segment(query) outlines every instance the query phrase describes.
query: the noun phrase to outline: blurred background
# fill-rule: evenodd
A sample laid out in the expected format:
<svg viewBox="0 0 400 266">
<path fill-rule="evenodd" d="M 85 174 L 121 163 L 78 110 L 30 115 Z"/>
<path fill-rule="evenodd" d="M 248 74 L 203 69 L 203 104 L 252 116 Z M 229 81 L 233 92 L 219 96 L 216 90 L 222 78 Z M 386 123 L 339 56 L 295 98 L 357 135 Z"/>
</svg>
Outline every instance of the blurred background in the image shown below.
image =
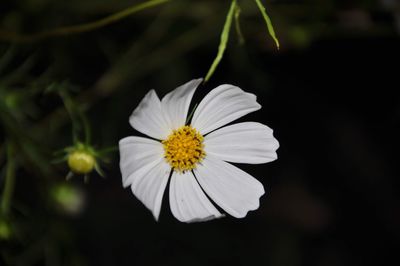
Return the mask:
<svg viewBox="0 0 400 266">
<path fill-rule="evenodd" d="M 54 152 L 73 145 L 72 124 L 65 105 L 83 111 L 91 127 L 91 146 L 98 150 L 117 145 L 119 139 L 137 133 L 128 124 L 129 115 L 149 89 L 156 89 L 160 96 L 191 79 L 205 76 L 217 52 L 220 35 L 231 1 L 202 0 L 198 1 L 171 0 L 141 11 L 108 25 L 88 31 L 50 36 L 35 33 L 94 21 L 146 1 L 130 0 L 69 0 L 0 0 L 0 182 L 2 211 L 0 222 L 0 265 L 122 265 L 260 265 L 283 266 L 316 265 L 394 265 L 398 263 L 400 224 L 399 172 L 400 100 L 396 93 L 399 88 L 400 32 L 400 0 L 270 0 L 264 2 L 282 47 L 277 51 L 254 0 L 240 0 L 240 23 L 245 42 L 240 46 L 237 32 L 232 28 L 226 52 L 214 75 L 195 93 L 195 103 L 218 84 L 231 83 L 257 95 L 263 109 L 240 120 L 261 121 L 274 129 L 274 134 L 281 144 L 277 161 L 262 165 L 239 165 L 264 184 L 266 192 L 257 211 L 250 212 L 245 219 L 226 218 L 205 223 L 183 224 L 174 219 L 169 209 L 168 200 L 164 200 L 159 223 L 155 222 L 151 214 L 133 195 L 129 189 L 122 189 L 118 151 L 107 153 L 101 165 L 105 179 L 93 171 L 87 184 L 79 174 L 66 181 L 69 170 L 66 162 L 54 163 Z"/>
</svg>

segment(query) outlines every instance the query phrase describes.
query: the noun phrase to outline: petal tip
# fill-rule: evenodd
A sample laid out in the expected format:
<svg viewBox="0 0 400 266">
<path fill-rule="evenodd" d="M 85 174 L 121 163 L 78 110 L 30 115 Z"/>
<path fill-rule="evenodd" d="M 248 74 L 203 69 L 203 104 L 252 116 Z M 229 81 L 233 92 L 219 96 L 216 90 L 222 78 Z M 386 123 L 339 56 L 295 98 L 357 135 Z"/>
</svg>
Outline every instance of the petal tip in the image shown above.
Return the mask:
<svg viewBox="0 0 400 266">
<path fill-rule="evenodd" d="M 125 144 L 125 142 L 127 142 L 128 141 L 130 137 L 125 137 L 121 139 L 120 139 L 118 143 L 119 145 L 119 149 L 121 149 L 121 146 Z"/>
<path fill-rule="evenodd" d="M 122 180 L 122 184 L 123 188 L 126 188 L 131 185 L 131 183 L 126 181 L 127 179 L 126 180 Z"/>
<path fill-rule="evenodd" d="M 159 222 L 159 214 L 155 214 L 153 211 L 153 216 L 156 222 Z"/>
<path fill-rule="evenodd" d="M 197 217 L 189 220 L 185 220 L 179 219 L 176 217 L 180 222 L 188 223 L 205 222 L 213 220 L 218 219 L 225 217 L 224 213 L 219 215 L 212 215 L 204 217 Z"/>
<path fill-rule="evenodd" d="M 193 79 L 193 81 L 199 82 L 199 83 L 203 82 L 204 78 L 200 77 L 201 78 Z"/>
</svg>

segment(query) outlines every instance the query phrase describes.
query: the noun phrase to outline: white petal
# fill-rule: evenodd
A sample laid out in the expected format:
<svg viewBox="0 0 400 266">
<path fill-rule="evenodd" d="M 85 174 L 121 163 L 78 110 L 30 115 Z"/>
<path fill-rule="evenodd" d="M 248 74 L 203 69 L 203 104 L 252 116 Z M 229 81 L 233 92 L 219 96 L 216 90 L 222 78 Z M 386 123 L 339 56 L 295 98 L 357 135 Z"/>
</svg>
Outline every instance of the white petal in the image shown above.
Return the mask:
<svg viewBox="0 0 400 266">
<path fill-rule="evenodd" d="M 229 123 L 249 113 L 260 109 L 262 107 L 257 102 L 254 94 L 244 92 L 244 91 L 237 87 L 232 85 L 225 84 L 219 86 L 206 95 L 197 108 L 192 119 L 191 125 L 199 131 L 203 135 L 211 131 Z"/>
<path fill-rule="evenodd" d="M 215 157 L 207 155 L 207 156 L 202 163 L 198 165 L 194 172 L 200 185 L 211 199 L 229 214 L 237 218 L 241 218 L 245 217 L 248 211 L 257 209 L 259 206 L 259 199 L 264 193 L 263 185 L 257 180 L 250 175 L 236 167 Z"/>
<path fill-rule="evenodd" d="M 190 103 L 195 90 L 202 81 L 202 79 L 194 79 L 177 88 L 163 97 L 162 101 L 161 101 L 163 113 L 168 117 L 170 128 L 171 130 L 176 129 L 180 127 L 185 125 L 186 120 Z"/>
<path fill-rule="evenodd" d="M 173 214 L 180 222 L 193 222 L 209 220 L 223 216 L 213 205 L 206 196 L 190 171 L 186 171 L 185 173 L 179 173 L 174 171 L 171 180 L 169 193 L 170 207 Z"/>
<path fill-rule="evenodd" d="M 143 99 L 138 106 L 133 112 L 129 119 L 131 126 L 140 132 L 154 138 L 159 139 L 165 139 L 169 135 L 171 131 L 167 121 L 163 114 L 160 101 L 154 90 L 150 90 Z"/>
<path fill-rule="evenodd" d="M 122 175 L 123 185 L 125 187 L 129 186 L 135 178 L 140 178 L 147 173 L 147 171 L 156 165 L 161 161 L 164 160 L 163 157 L 164 151 L 161 143 L 157 141 L 151 139 L 140 137 L 131 136 L 123 139 L 119 141 L 120 159 L 120 167 Z"/>
<path fill-rule="evenodd" d="M 210 133 L 204 139 L 205 150 L 206 154 L 215 156 L 222 160 L 237 163 L 248 163 L 253 164 L 266 163 L 277 159 L 276 149 L 277 150 L 279 146 L 278 142 L 273 136 L 273 130 L 267 126 L 260 123 L 252 122 L 245 122 L 224 127 Z"/>
<path fill-rule="evenodd" d="M 162 159 L 158 164 L 151 168 L 145 173 L 139 177 L 134 179 L 131 186 L 132 191 L 135 196 L 152 212 L 155 219 L 158 220 L 159 215 L 160 213 L 163 195 L 168 181 L 169 175 L 171 171 L 171 167 Z"/>
</svg>

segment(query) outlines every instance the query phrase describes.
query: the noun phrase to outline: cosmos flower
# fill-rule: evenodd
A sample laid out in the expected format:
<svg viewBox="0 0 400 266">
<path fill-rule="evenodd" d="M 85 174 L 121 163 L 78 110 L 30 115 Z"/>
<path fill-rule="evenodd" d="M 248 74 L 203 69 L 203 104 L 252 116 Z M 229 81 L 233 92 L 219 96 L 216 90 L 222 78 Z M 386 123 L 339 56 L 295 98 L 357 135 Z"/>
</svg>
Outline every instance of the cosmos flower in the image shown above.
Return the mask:
<svg viewBox="0 0 400 266">
<path fill-rule="evenodd" d="M 152 212 L 157 221 L 159 216 L 164 192 L 169 182 L 169 203 L 172 213 L 179 221 L 186 222 L 204 221 L 225 216 L 215 207 L 214 203 L 227 213 L 237 218 L 245 217 L 248 211 L 259 208 L 259 199 L 264 193 L 263 185 L 250 175 L 230 163 L 240 163 L 255 164 L 266 163 L 277 159 L 276 151 L 279 146 L 278 141 L 274 138 L 272 129 L 260 123 L 254 122 L 245 122 L 224 126 L 247 114 L 260 109 L 261 105 L 257 103 L 255 95 L 245 92 L 238 87 L 226 84 L 218 86 L 206 95 L 196 108 L 190 121 L 187 121 L 192 96 L 203 79 L 195 79 L 175 89 L 160 100 L 154 90 L 149 91 L 130 117 L 129 121 L 132 127 L 151 138 L 132 136 L 124 138 L 119 142 L 120 154 L 120 166 L 124 188 L 130 186 L 134 195 Z"/>
</svg>

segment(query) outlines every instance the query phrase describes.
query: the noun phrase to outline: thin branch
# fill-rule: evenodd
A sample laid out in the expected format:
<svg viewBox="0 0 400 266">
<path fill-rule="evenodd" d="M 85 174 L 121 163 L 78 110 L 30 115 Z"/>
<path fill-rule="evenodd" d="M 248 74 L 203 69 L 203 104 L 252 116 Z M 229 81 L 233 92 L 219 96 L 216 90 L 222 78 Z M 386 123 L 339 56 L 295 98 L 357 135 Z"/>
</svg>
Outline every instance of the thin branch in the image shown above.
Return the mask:
<svg viewBox="0 0 400 266">
<path fill-rule="evenodd" d="M 1 207 L 1 211 L 3 215 L 7 215 L 9 212 L 12 196 L 14 191 L 15 183 L 15 168 L 16 170 L 15 158 L 12 144 L 8 142 L 6 145 L 7 147 L 7 156 L 6 173 L 3 192 L 2 196 Z"/>
<path fill-rule="evenodd" d="M 69 35 L 73 34 L 77 34 L 94 30 L 108 25 L 114 23 L 131 15 L 140 11 L 162 4 L 171 0 L 151 0 L 140 4 L 129 7 L 121 11 L 108 16 L 102 19 L 88 23 L 70 26 L 62 27 L 51 30 L 26 35 L 13 32 L 4 31 L 0 29 L 0 40 L 11 42 L 16 42 L 20 43 L 29 42 L 33 42 L 41 40 L 47 38 L 52 37 Z"/>
</svg>

